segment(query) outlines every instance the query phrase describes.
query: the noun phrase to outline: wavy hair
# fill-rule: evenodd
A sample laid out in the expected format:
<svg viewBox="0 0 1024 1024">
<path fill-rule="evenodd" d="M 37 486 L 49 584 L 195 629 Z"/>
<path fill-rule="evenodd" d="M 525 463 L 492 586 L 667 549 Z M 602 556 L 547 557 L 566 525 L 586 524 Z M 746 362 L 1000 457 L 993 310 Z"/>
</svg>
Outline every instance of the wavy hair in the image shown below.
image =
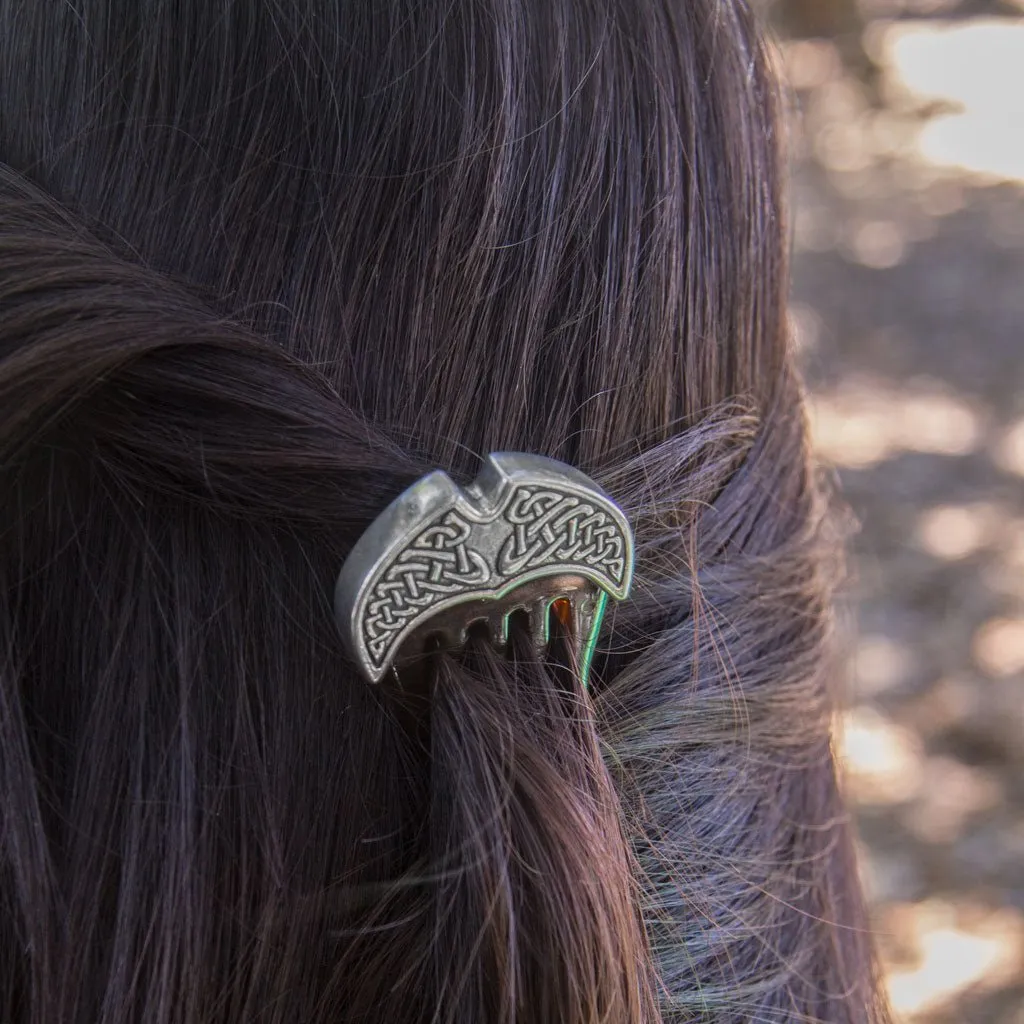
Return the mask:
<svg viewBox="0 0 1024 1024">
<path fill-rule="evenodd" d="M 839 541 L 810 461 L 801 394 L 787 346 L 785 242 L 775 84 L 758 27 L 742 0 L 0 0 L 0 1019 L 11 1024 L 339 1023 L 885 1022 L 830 742 L 834 669 L 829 640 Z M 636 591 L 606 622 L 588 692 L 514 632 L 507 658 L 476 637 L 462 653 L 435 654 L 428 693 L 366 685 L 341 647 L 329 605 L 334 577 L 353 542 L 394 495 L 433 466 L 467 480 L 488 450 L 536 451 L 576 464 L 605 484 L 637 527 Z"/>
</svg>

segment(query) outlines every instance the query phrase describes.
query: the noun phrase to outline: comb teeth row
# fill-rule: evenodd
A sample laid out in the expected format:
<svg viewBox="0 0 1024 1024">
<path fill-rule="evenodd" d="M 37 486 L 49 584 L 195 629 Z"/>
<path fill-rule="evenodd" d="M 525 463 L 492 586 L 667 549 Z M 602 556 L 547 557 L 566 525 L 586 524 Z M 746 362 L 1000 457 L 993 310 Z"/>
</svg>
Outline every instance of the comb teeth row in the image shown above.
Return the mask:
<svg viewBox="0 0 1024 1024">
<path fill-rule="evenodd" d="M 550 636 L 551 616 L 550 605 L 555 603 L 543 598 L 530 604 L 519 604 L 506 608 L 493 608 L 477 617 L 461 622 L 452 628 L 435 627 L 429 635 L 449 648 L 459 648 L 465 646 L 471 632 L 485 629 L 494 647 L 504 648 L 508 646 L 511 619 L 518 613 L 526 614 L 529 624 L 529 631 L 535 646 L 539 648 L 546 646 Z M 555 601 L 566 601 L 564 597 Z M 400 651 L 398 661 L 403 656 Z"/>
<path fill-rule="evenodd" d="M 585 580 L 580 580 L 580 589 L 553 596 L 546 594 L 532 596 L 528 593 L 511 593 L 506 601 L 482 602 L 451 608 L 451 614 L 440 614 L 409 635 L 395 660 L 400 665 L 420 656 L 423 651 L 435 645 L 451 650 L 462 648 L 467 644 L 470 634 L 478 630 L 484 631 L 495 648 L 504 651 L 508 646 L 512 619 L 518 614 L 526 616 L 533 645 L 539 652 L 547 648 L 555 625 L 559 625 L 570 642 L 589 634 L 595 609 L 595 601 Z M 524 592 L 534 588 L 523 587 Z"/>
<path fill-rule="evenodd" d="M 578 578 L 559 580 L 563 585 L 562 592 L 553 596 L 545 591 L 550 581 L 540 580 L 520 588 L 498 601 L 473 601 L 447 609 L 426 622 L 403 641 L 394 662 L 398 670 L 416 663 L 425 652 L 439 646 L 446 650 L 457 650 L 465 646 L 471 633 L 483 630 L 494 647 L 504 653 L 508 647 L 512 618 L 519 613 L 526 616 L 531 640 L 537 650 L 542 653 L 547 649 L 554 629 L 558 627 L 574 650 L 574 663 L 583 666 L 588 642 L 599 624 L 598 615 L 599 598 L 588 581 Z"/>
</svg>

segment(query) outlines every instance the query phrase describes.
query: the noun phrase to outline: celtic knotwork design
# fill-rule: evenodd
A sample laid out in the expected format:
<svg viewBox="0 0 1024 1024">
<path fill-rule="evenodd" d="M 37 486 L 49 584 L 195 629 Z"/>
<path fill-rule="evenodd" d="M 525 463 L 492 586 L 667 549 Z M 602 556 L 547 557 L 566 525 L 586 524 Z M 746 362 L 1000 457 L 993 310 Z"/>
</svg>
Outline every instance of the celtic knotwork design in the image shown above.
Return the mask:
<svg viewBox="0 0 1024 1024">
<path fill-rule="evenodd" d="M 499 573 L 509 576 L 550 564 L 585 564 L 603 571 L 617 584 L 621 584 L 625 571 L 625 544 L 621 528 L 607 512 L 573 494 L 550 489 L 531 489 L 523 487 L 516 489 L 505 515 L 514 529 L 500 552 L 497 567 Z"/>
<path fill-rule="evenodd" d="M 469 589 L 479 589 L 485 585 L 492 574 L 484 557 L 468 545 L 472 529 L 471 524 L 454 512 L 449 512 L 440 521 L 430 525 L 400 554 L 378 581 L 373 596 L 368 603 L 363 625 L 365 641 L 374 661 L 382 663 L 393 639 L 409 621 L 444 597 Z"/>
<path fill-rule="evenodd" d="M 632 536 L 622 511 L 588 478 L 571 467 L 540 456 L 517 453 L 490 454 L 477 479 L 462 489 L 440 470 L 423 477 L 388 506 L 353 547 L 334 588 L 336 612 L 350 646 L 366 676 L 379 682 L 407 639 L 438 625 L 444 637 L 463 636 L 471 618 L 460 627 L 459 609 L 466 604 L 466 615 L 480 616 L 481 603 L 497 602 L 497 628 L 504 630 L 505 617 L 527 597 L 540 609 L 548 599 L 540 581 L 557 578 L 550 599 L 571 592 L 577 630 L 591 629 L 591 644 L 601 615 L 588 618 L 582 612 L 590 594 L 604 593 L 620 601 L 628 593 L 632 568 Z"/>
</svg>

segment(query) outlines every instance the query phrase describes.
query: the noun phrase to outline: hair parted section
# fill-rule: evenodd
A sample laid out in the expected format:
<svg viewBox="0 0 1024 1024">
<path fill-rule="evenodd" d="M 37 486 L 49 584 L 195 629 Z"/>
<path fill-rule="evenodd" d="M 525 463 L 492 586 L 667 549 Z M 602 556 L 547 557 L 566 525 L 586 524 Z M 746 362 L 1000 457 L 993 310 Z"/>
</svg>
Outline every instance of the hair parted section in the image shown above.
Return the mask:
<svg viewBox="0 0 1024 1024">
<path fill-rule="evenodd" d="M 0 0 L 0 750 L 0 1020 L 14 1024 L 404 1022 L 530 1024 L 885 1022 L 829 739 L 835 692 L 829 638 L 839 542 L 826 494 L 811 468 L 801 394 L 787 353 L 785 245 L 774 86 L 755 22 L 743 0 L 482 0 L 466 3 L 79 0 L 73 4 Z M 591 473 L 623 507 L 635 529 L 638 559 L 631 598 L 608 613 L 586 692 L 572 675 L 567 638 L 556 635 L 543 663 L 518 625 L 505 658 L 475 635 L 463 655 L 434 654 L 425 691 L 367 686 L 342 648 L 330 603 L 336 572 L 358 537 L 394 497 L 435 466 L 466 483 L 488 450 L 545 453 Z"/>
</svg>

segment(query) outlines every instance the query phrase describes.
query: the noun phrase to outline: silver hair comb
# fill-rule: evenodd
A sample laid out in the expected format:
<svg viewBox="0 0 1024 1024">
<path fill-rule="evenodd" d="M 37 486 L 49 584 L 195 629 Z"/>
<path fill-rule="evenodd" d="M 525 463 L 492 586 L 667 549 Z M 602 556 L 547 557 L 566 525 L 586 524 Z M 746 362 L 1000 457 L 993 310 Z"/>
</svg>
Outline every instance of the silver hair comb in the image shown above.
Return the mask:
<svg viewBox="0 0 1024 1024">
<path fill-rule="evenodd" d="M 362 672 L 373 682 L 422 656 L 430 640 L 453 649 L 465 645 L 471 625 L 485 624 L 496 647 L 507 645 L 511 614 L 526 611 L 535 645 L 542 652 L 548 642 L 552 614 L 566 627 L 574 645 L 578 670 L 585 685 L 608 597 L 623 601 L 629 593 L 633 566 L 632 532 L 622 511 L 590 478 L 571 467 L 546 457 L 516 453 L 491 453 L 478 477 L 462 490 L 442 471 L 434 471 L 416 482 L 387 507 L 360 538 L 345 561 L 336 584 L 335 609 L 344 637 Z"/>
</svg>

